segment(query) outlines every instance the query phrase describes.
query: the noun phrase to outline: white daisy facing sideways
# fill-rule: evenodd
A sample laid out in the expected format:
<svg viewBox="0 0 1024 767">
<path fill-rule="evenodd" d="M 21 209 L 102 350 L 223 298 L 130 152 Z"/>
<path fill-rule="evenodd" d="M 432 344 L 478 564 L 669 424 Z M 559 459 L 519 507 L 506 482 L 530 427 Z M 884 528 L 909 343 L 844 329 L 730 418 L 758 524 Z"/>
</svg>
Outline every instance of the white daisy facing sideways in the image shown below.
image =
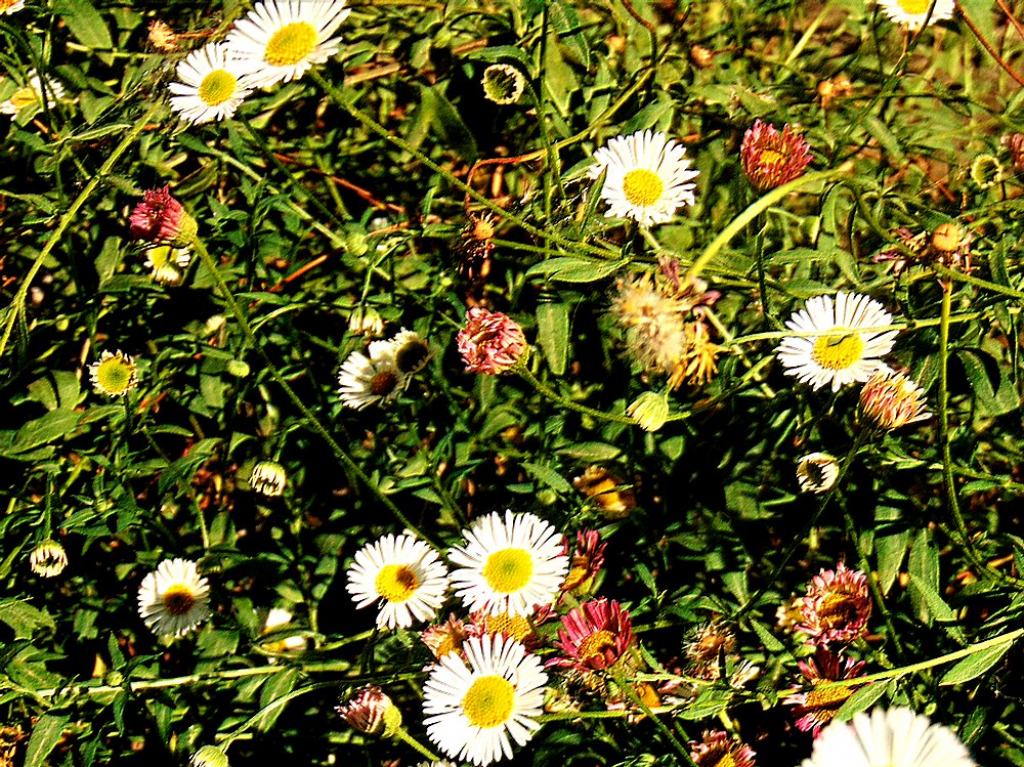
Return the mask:
<svg viewBox="0 0 1024 767">
<path fill-rule="evenodd" d="M 23 9 L 25 6 L 24 0 L 0 0 L 0 15 L 6 15 L 14 13 Z"/>
<path fill-rule="evenodd" d="M 163 560 L 156 570 L 148 574 L 141 583 L 138 595 L 139 614 L 149 628 L 159 636 L 181 637 L 194 629 L 210 615 L 209 604 L 210 587 L 207 579 L 200 576 L 195 562 L 180 558 Z"/>
<path fill-rule="evenodd" d="M 679 208 L 695 203 L 695 185 L 693 181 L 699 174 L 687 159 L 685 147 L 661 133 L 648 130 L 614 138 L 593 154 L 595 163 L 589 170 L 590 177 L 595 179 L 607 170 L 600 196 L 608 206 L 608 216 L 629 218 L 644 226 L 670 222 Z"/>
<path fill-rule="evenodd" d="M 338 52 L 341 40 L 332 36 L 351 11 L 345 7 L 345 0 L 266 0 L 260 2 L 242 19 L 237 22 L 225 41 L 231 55 L 254 65 L 253 81 L 255 85 L 264 87 L 297 79 L 315 64 L 322 64 Z"/>
<path fill-rule="evenodd" d="M 185 120 L 193 124 L 199 124 L 227 119 L 234 115 L 238 107 L 252 91 L 248 78 L 257 66 L 251 62 L 231 58 L 225 45 L 217 43 L 212 43 L 190 53 L 176 68 L 177 81 L 169 85 L 171 108 Z"/>
<path fill-rule="evenodd" d="M 466 661 L 457 653 L 446 653 L 433 667 L 424 685 L 424 720 L 429 738 L 444 754 L 457 760 L 470 762 L 481 767 L 513 755 L 511 740 L 520 746 L 525 745 L 540 727 L 537 718 L 542 712 L 545 686 L 548 679 L 539 658 L 527 652 L 522 644 L 501 634 L 469 638 L 464 645 Z"/>
<path fill-rule="evenodd" d="M 492 615 L 506 613 L 510 616 L 530 616 L 537 606 L 549 605 L 559 592 L 569 566 L 569 560 L 563 550 L 563 535 L 552 526 L 531 513 L 513 513 L 508 509 L 503 516 L 494 512 L 479 519 L 469 528 L 463 531 L 467 543 L 449 550 L 449 560 L 460 568 L 452 571 L 451 577 L 457 595 L 470 612 L 479 611 Z"/>
<path fill-rule="evenodd" d="M 45 87 L 46 101 L 51 104 L 55 101 L 62 99 L 66 95 L 66 91 L 59 81 L 49 77 L 42 76 L 34 69 L 28 72 L 24 85 L 19 88 L 7 99 L 0 103 L 0 114 L 15 115 L 23 109 L 33 107 L 37 110 L 42 108 L 44 102 L 43 93 Z"/>
<path fill-rule="evenodd" d="M 824 295 L 808 299 L 804 308 L 794 313 L 786 324 L 787 328 L 802 335 L 785 337 L 775 351 L 787 374 L 817 390 L 829 384 L 834 392 L 848 384 L 867 381 L 875 372 L 888 369 L 880 358 L 891 350 L 898 331 L 869 330 L 889 326 L 894 318 L 880 303 L 864 295 L 840 292 L 835 297 Z"/>
<path fill-rule="evenodd" d="M 407 533 L 399 535 L 389 534 L 365 546 L 357 552 L 348 572 L 347 589 L 359 609 L 374 604 L 380 605 L 376 623 L 379 628 L 407 628 L 415 622 L 424 622 L 433 619 L 446 598 L 449 583 L 447 570 L 436 551 L 426 543 Z"/>
<path fill-rule="evenodd" d="M 815 740 L 811 757 L 803 761 L 801 767 L 977 767 L 965 746 L 950 728 L 931 723 L 929 719 L 906 708 L 881 709 L 876 707 L 869 713 L 860 713 L 849 722 L 835 721 L 822 730 Z"/>
<path fill-rule="evenodd" d="M 384 340 L 371 343 L 368 355 L 358 351 L 352 352 L 342 365 L 338 373 L 339 393 L 343 405 L 358 410 L 375 405 L 384 406 L 394 400 L 406 387 L 411 379 L 399 369 L 392 345 Z"/>
<path fill-rule="evenodd" d="M 894 23 L 905 26 L 911 31 L 916 31 L 928 25 L 953 18 L 955 13 L 955 0 L 878 0 L 878 5 L 885 15 Z"/>
</svg>

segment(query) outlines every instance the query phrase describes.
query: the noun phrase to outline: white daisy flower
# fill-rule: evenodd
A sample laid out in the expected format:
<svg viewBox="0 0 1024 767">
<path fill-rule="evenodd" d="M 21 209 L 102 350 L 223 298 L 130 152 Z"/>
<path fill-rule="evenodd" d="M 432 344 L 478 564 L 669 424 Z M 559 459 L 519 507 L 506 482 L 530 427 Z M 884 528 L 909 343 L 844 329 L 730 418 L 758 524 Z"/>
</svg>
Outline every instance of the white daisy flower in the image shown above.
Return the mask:
<svg viewBox="0 0 1024 767">
<path fill-rule="evenodd" d="M 548 678 L 539 659 L 526 651 L 522 643 L 497 635 L 469 638 L 464 645 L 467 662 L 457 653 L 448 653 L 437 661 L 424 685 L 424 711 L 428 737 L 448 757 L 482 766 L 512 756 L 510 737 L 520 746 L 525 745 L 540 727 L 536 719 L 542 712 L 545 686 Z"/>
<path fill-rule="evenodd" d="M 156 571 L 149 573 L 142 582 L 138 595 L 139 615 L 156 635 L 180 637 L 188 633 L 209 616 L 209 584 L 206 578 L 200 576 L 195 562 L 179 558 L 161 561 Z"/>
<path fill-rule="evenodd" d="M 5 15 L 12 14 L 23 9 L 25 6 L 24 0 L 0 0 L 0 15 Z"/>
<path fill-rule="evenodd" d="M 457 594 L 470 611 L 480 610 L 492 615 L 507 613 L 511 616 L 529 616 L 538 605 L 548 605 L 558 593 L 568 570 L 569 561 L 563 550 L 563 535 L 550 525 L 531 513 L 513 513 L 507 510 L 503 518 L 497 511 L 481 518 L 465 531 L 466 545 L 449 549 L 449 561 L 462 567 L 452 572 L 453 585 L 458 589 Z"/>
<path fill-rule="evenodd" d="M 381 628 L 407 628 L 417 621 L 428 621 L 434 618 L 445 599 L 449 583 L 447 570 L 434 549 L 409 534 L 405 533 L 400 535 L 389 534 L 365 546 L 356 553 L 354 562 L 348 571 L 347 589 L 359 609 L 374 604 L 379 604 L 377 626 Z"/>
<path fill-rule="evenodd" d="M 801 491 L 819 494 L 826 492 L 833 487 L 839 476 L 839 464 L 836 458 L 828 453 L 818 452 L 812 452 L 799 458 L 796 467 L 796 475 Z"/>
<path fill-rule="evenodd" d="M 814 335 L 785 337 L 775 352 L 789 374 L 817 389 L 830 383 L 833 392 L 850 383 L 867 381 L 874 373 L 888 368 L 879 358 L 891 351 L 897 331 L 861 331 L 860 328 L 875 328 L 891 325 L 893 318 L 880 303 L 864 295 L 841 292 L 834 297 L 827 295 L 814 297 L 807 301 L 805 308 L 793 314 L 786 324 L 790 330 Z"/>
<path fill-rule="evenodd" d="M 393 401 L 410 382 L 410 378 L 399 370 L 392 345 L 389 341 L 374 341 L 369 346 L 369 356 L 358 351 L 353 352 L 342 365 L 338 374 L 339 392 L 343 405 L 359 410 L 374 405 L 385 405 Z"/>
<path fill-rule="evenodd" d="M 193 124 L 198 124 L 230 118 L 252 90 L 249 79 L 256 67 L 252 62 L 231 58 L 228 48 L 221 43 L 211 43 L 189 54 L 177 67 L 176 74 L 179 81 L 169 84 L 171 108 L 185 120 Z"/>
<path fill-rule="evenodd" d="M 0 114 L 15 115 L 24 108 L 31 107 L 42 108 L 44 86 L 46 91 L 46 100 L 51 104 L 65 96 L 66 92 L 63 86 L 57 81 L 48 77 L 41 77 L 36 70 L 31 70 L 28 74 L 24 85 L 17 90 L 6 100 L 0 103 Z"/>
<path fill-rule="evenodd" d="M 802 767 L 976 767 L 967 750 L 952 730 L 944 726 L 930 723 L 927 717 L 918 715 L 906 708 L 896 708 L 886 711 L 876 707 L 870 714 L 864 713 L 858 714 L 849 722 L 834 722 L 821 731 L 815 740 L 811 757 L 803 761 Z"/>
<path fill-rule="evenodd" d="M 888 18 L 895 23 L 906 26 L 910 31 L 916 31 L 927 25 L 953 18 L 955 11 L 955 0 L 934 0 L 934 8 L 932 0 L 878 0 L 878 5 Z"/>
<path fill-rule="evenodd" d="M 301 77 L 312 65 L 324 63 L 328 58 L 336 54 L 340 46 L 340 38 L 330 38 L 350 12 L 345 6 L 345 0 L 263 0 L 239 22 L 225 40 L 231 55 L 255 64 L 254 85 L 269 86 L 282 81 L 287 82 Z"/>
<path fill-rule="evenodd" d="M 685 156 L 685 148 L 662 133 L 648 130 L 614 138 L 594 154 L 595 163 L 588 173 L 595 179 L 608 169 L 601 193 L 603 199 L 608 205 L 608 216 L 630 218 L 644 226 L 671 221 L 678 208 L 695 203 L 695 184 L 691 181 L 699 175 Z"/>
</svg>

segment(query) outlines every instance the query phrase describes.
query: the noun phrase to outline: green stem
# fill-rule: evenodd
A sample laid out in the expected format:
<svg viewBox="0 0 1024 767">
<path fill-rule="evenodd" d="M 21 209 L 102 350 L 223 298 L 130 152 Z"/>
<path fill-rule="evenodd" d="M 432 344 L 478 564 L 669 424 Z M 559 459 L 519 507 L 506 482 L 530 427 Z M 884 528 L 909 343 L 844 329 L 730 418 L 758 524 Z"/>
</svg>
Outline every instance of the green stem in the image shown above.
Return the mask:
<svg viewBox="0 0 1024 767">
<path fill-rule="evenodd" d="M 687 747 L 681 743 L 672 731 L 640 697 L 630 682 L 613 666 L 609 671 L 620 690 L 647 716 L 666 737 L 677 752 L 690 767 L 697 767 L 693 760 Z"/>
<path fill-rule="evenodd" d="M 866 576 L 869 588 L 878 611 L 882 617 L 895 650 L 898 654 L 902 655 L 903 649 L 884 598 L 877 575 L 871 566 L 866 555 L 861 548 L 860 541 L 852 515 L 847 506 L 843 511 L 847 535 L 857 554 L 859 568 Z"/>
<path fill-rule="evenodd" d="M 325 441 L 335 456 L 349 474 L 359 480 L 400 523 L 418 537 L 440 549 L 440 546 L 425 534 L 407 518 L 405 514 L 387 497 L 344 450 L 325 428 L 283 377 L 266 351 L 256 338 L 245 314 L 234 297 L 202 241 L 197 240 L 193 246 L 205 267 L 210 273 L 235 319 L 249 343 L 263 359 L 269 372 L 301 414 L 306 424 Z"/>
<path fill-rule="evenodd" d="M 422 756 L 431 761 L 440 761 L 440 757 L 435 754 L 423 745 L 415 738 L 408 733 L 409 732 L 400 726 L 394 734 L 395 739 L 405 743 L 415 750 Z"/>
<path fill-rule="evenodd" d="M 637 425 L 635 421 L 627 416 L 598 410 L 575 402 L 564 397 L 553 389 L 540 381 L 528 368 L 524 363 L 512 369 L 517 373 L 540 393 L 550 400 L 567 408 L 602 420 L 634 426 Z"/>
<path fill-rule="evenodd" d="M 156 101 L 134 125 L 103 163 L 100 168 L 89 180 L 67 210 L 60 218 L 56 226 L 20 282 L 20 286 L 7 310 L 8 315 L 4 321 L 4 326 L 0 341 L 0 359 L 5 352 L 15 325 L 24 312 L 26 299 L 32 283 L 46 260 L 63 237 L 71 223 L 76 220 L 79 212 L 101 183 L 110 173 L 113 167 L 121 157 L 134 143 L 151 119 L 163 106 L 163 101 Z"/>
<path fill-rule="evenodd" d="M 853 164 L 835 169 L 807 174 L 767 193 L 750 205 L 707 245 L 702 253 L 691 265 L 684 278 L 684 284 L 691 284 L 701 273 L 705 267 L 718 253 L 726 245 L 760 214 L 783 199 L 789 194 L 814 183 L 827 181 L 851 173 Z"/>
</svg>

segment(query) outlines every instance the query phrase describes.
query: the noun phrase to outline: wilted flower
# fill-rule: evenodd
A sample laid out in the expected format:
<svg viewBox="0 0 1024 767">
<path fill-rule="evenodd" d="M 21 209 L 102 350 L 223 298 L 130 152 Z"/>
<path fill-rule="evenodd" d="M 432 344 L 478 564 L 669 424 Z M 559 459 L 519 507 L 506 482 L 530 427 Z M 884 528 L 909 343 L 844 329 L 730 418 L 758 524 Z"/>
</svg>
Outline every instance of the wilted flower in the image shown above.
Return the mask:
<svg viewBox="0 0 1024 767">
<path fill-rule="evenodd" d="M 521 97 L 526 85 L 526 77 L 519 69 L 512 65 L 506 64 L 494 64 L 487 67 L 484 71 L 481 82 L 485 97 L 496 104 L 505 105 L 516 103 Z"/>
<path fill-rule="evenodd" d="M 617 602 L 601 599 L 589 601 L 563 616 L 556 646 L 561 655 L 548 661 L 548 666 L 571 667 L 579 669 L 604 670 L 613 667 L 632 646 L 634 641 L 629 614 Z"/>
<path fill-rule="evenodd" d="M 735 650 L 736 642 L 735 633 L 721 622 L 712 621 L 697 630 L 692 640 L 687 643 L 685 652 L 693 668 L 693 675 L 703 679 L 714 680 L 718 679 L 720 675 L 719 661 L 722 656 L 730 654 Z"/>
<path fill-rule="evenodd" d="M 796 476 L 802 492 L 821 493 L 826 492 L 834 486 L 839 474 L 839 464 L 835 457 L 827 453 L 819 452 L 812 452 L 799 458 L 796 467 Z"/>
<path fill-rule="evenodd" d="M 952 253 L 958 250 L 963 246 L 967 236 L 961 228 L 954 223 L 946 222 L 936 227 L 931 236 L 930 241 L 933 248 L 941 253 Z"/>
<path fill-rule="evenodd" d="M 573 486 L 582 493 L 603 516 L 612 520 L 626 518 L 636 506 L 636 499 L 632 489 L 623 486 L 622 480 L 600 465 L 589 465 L 581 476 L 573 478 Z"/>
<path fill-rule="evenodd" d="M 631 403 L 626 411 L 626 415 L 644 430 L 650 432 L 658 431 L 667 421 L 669 414 L 669 405 L 665 395 L 652 392 L 644 392 Z"/>
<path fill-rule="evenodd" d="M 422 370 L 431 359 L 432 353 L 430 345 L 418 333 L 403 328 L 392 338 L 387 342 L 391 347 L 396 366 L 403 376 L 410 376 Z"/>
<path fill-rule="evenodd" d="M 722 347 L 712 342 L 707 326 L 702 318 L 686 324 L 684 329 L 686 341 L 686 345 L 680 360 L 676 365 L 668 381 L 671 388 L 676 388 L 685 381 L 696 387 L 710 382 L 717 370 L 717 357 Z"/>
<path fill-rule="evenodd" d="M 505 372 L 513 367 L 523 359 L 529 347 L 522 329 L 509 315 L 474 306 L 468 312 L 465 326 L 458 334 L 456 340 L 457 347 L 466 365 L 466 371 L 493 375 Z"/>
<path fill-rule="evenodd" d="M 142 201 L 136 205 L 129 218 L 130 232 L 133 237 L 151 242 L 168 243 L 176 247 L 186 247 L 195 242 L 198 229 L 196 221 L 169 192 L 169 185 L 145 191 Z"/>
<path fill-rule="evenodd" d="M 834 570 L 823 569 L 810 581 L 802 606 L 803 621 L 796 629 L 808 635 L 812 644 L 821 645 L 852 642 L 863 634 L 872 611 L 872 603 L 869 593 L 866 575 L 862 572 L 848 569 L 841 561 Z"/>
<path fill-rule="evenodd" d="M 277 497 L 283 494 L 287 481 L 287 472 L 281 464 L 273 461 L 259 461 L 253 468 L 249 478 L 249 484 L 256 492 L 268 497 Z"/>
<path fill-rule="evenodd" d="M 685 304 L 676 297 L 660 287 L 649 275 L 633 275 L 618 281 L 616 293 L 612 299 L 610 312 L 618 324 L 626 330 L 626 341 L 631 355 L 646 369 L 668 375 L 673 371 L 681 356 L 686 343 L 686 335 L 684 322 Z"/>
<path fill-rule="evenodd" d="M 690 745 L 691 749 L 690 756 L 697 767 L 755 767 L 755 752 L 748 746 L 737 739 L 730 737 L 725 731 L 704 731 L 701 741 L 691 741 Z"/>
<path fill-rule="evenodd" d="M 872 376 L 864 385 L 860 394 L 860 411 L 877 427 L 887 431 L 930 418 L 932 414 L 926 410 L 926 397 L 924 391 L 911 379 L 906 374 L 889 371 L 882 371 Z"/>
<path fill-rule="evenodd" d="M 89 368 L 90 379 L 96 392 L 112 397 L 124 396 L 136 386 L 138 379 L 138 372 L 137 367 L 132 357 L 119 351 L 114 352 L 104 351 L 98 360 L 93 363 Z"/>
<path fill-rule="evenodd" d="M 40 576 L 48 578 L 60 575 L 68 564 L 68 558 L 64 548 L 57 542 L 51 539 L 46 539 L 37 545 L 30 555 L 30 566 L 33 572 Z"/>
<path fill-rule="evenodd" d="M 164 53 L 168 53 L 175 52 L 178 48 L 178 36 L 166 22 L 158 19 L 153 19 L 147 27 L 149 43 L 157 50 Z"/>
<path fill-rule="evenodd" d="M 207 745 L 200 748 L 193 754 L 190 760 L 191 767 L 231 767 L 226 753 L 221 749 L 211 745 Z"/>
<path fill-rule="evenodd" d="M 852 83 L 845 74 L 839 74 L 832 78 L 824 80 L 818 83 L 817 92 L 823 108 L 828 109 L 832 102 L 839 99 L 847 97 L 853 93 Z"/>
<path fill-rule="evenodd" d="M 336 710 L 354 730 L 365 734 L 392 737 L 397 733 L 402 724 L 402 714 L 389 697 L 378 686 L 365 686 L 359 690 L 345 703 L 338 706 Z"/>
<path fill-rule="evenodd" d="M 813 658 L 798 662 L 799 668 L 806 681 L 812 685 L 811 689 L 786 698 L 785 703 L 795 706 L 796 726 L 803 732 L 811 731 L 816 737 L 821 728 L 830 722 L 841 707 L 857 688 L 853 686 L 827 686 L 821 690 L 822 685 L 831 682 L 855 678 L 861 675 L 865 664 L 851 659 L 845 659 L 823 647 L 819 647 Z"/>
<path fill-rule="evenodd" d="M 23 729 L 17 725 L 0 725 L 0 767 L 12 767 L 16 764 L 15 759 L 20 744 L 27 736 Z"/>
<path fill-rule="evenodd" d="M 703 69 L 709 68 L 714 64 L 715 52 L 704 46 L 695 44 L 691 46 L 689 53 L 691 62 L 697 67 Z"/>
<path fill-rule="evenodd" d="M 420 634 L 421 641 L 426 645 L 435 658 L 439 659 L 450 652 L 461 652 L 464 643 L 469 637 L 482 635 L 482 628 L 474 624 L 467 624 L 452 613 L 445 622 L 430 626 Z"/>
<path fill-rule="evenodd" d="M 475 629 L 473 636 L 498 635 L 522 643 L 528 650 L 537 644 L 537 636 L 529 616 L 521 615 L 515 615 L 505 612 L 490 614 L 484 610 L 478 610 L 470 613 L 470 619 Z"/>
<path fill-rule="evenodd" d="M 741 159 L 744 171 L 751 183 L 760 190 L 776 188 L 796 179 L 803 175 L 811 160 L 810 146 L 804 138 L 794 133 L 790 125 L 786 124 L 781 133 L 772 125 L 758 119 L 745 133 L 741 147 Z"/>
<path fill-rule="evenodd" d="M 970 175 L 973 182 L 981 189 L 988 189 L 994 186 L 1004 178 L 1004 168 L 995 156 L 988 154 L 983 154 L 976 157 L 971 164 Z"/>
<path fill-rule="evenodd" d="M 1019 171 L 1024 170 L 1024 134 L 1020 133 L 1014 133 L 1003 137 L 1001 142 L 1006 146 L 1010 153 L 1014 167 Z"/>
<path fill-rule="evenodd" d="M 488 214 L 481 216 L 470 215 L 469 221 L 460 233 L 453 250 L 457 260 L 459 270 L 463 277 L 473 283 L 479 283 L 486 279 L 490 272 L 491 265 L 490 258 L 495 246 L 493 241 L 496 231 L 493 215 Z"/>
<path fill-rule="evenodd" d="M 600 534 L 597 530 L 577 531 L 577 546 L 570 559 L 570 569 L 562 585 L 562 592 L 588 593 L 593 586 L 594 580 L 603 567 L 604 561 L 604 556 L 607 544 L 602 542 Z M 570 540 L 566 538 L 563 545 L 563 553 L 568 556 L 570 552 Z"/>
</svg>

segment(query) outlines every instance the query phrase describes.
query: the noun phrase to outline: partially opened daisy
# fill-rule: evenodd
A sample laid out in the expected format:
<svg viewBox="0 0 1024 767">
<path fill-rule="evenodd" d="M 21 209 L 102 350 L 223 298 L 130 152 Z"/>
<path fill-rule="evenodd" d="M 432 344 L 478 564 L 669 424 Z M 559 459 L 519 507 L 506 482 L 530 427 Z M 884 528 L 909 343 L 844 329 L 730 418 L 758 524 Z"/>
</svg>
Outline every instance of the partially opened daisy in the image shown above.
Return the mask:
<svg viewBox="0 0 1024 767">
<path fill-rule="evenodd" d="M 503 518 L 497 511 L 481 518 L 470 528 L 464 531 L 466 544 L 449 550 L 449 561 L 460 567 L 452 572 L 452 582 L 467 609 L 485 611 L 491 614 L 530 615 L 536 606 L 549 604 L 559 592 L 568 570 L 569 562 L 562 545 L 562 535 L 549 524 L 532 514 L 506 511 Z"/>
<path fill-rule="evenodd" d="M 226 39 L 226 44 L 232 56 L 255 65 L 252 81 L 256 86 L 267 86 L 300 78 L 312 65 L 323 63 L 338 52 L 341 38 L 331 37 L 350 12 L 345 6 L 345 0 L 263 0 L 238 22 Z"/>
<path fill-rule="evenodd" d="M 389 534 L 365 546 L 356 553 L 353 565 L 349 568 L 347 589 L 359 608 L 374 604 L 380 605 L 376 623 L 379 628 L 406 628 L 414 623 L 432 620 L 445 599 L 448 586 L 448 574 L 436 551 L 427 544 L 408 534 Z"/>
<path fill-rule="evenodd" d="M 210 589 L 207 579 L 199 575 L 195 562 L 179 558 L 162 561 L 156 571 L 149 573 L 142 582 L 138 596 L 139 613 L 149 628 L 157 635 L 179 637 L 188 633 L 209 616 L 210 612 L 208 605 Z"/>
<path fill-rule="evenodd" d="M 226 119 L 232 116 L 242 102 L 251 92 L 248 76 L 257 68 L 252 61 L 231 58 L 227 47 L 218 43 L 211 43 L 189 54 L 177 67 L 176 74 L 178 81 L 169 84 L 171 108 L 189 123 L 198 124 Z"/>
<path fill-rule="evenodd" d="M 786 324 L 789 329 L 803 335 L 784 337 L 776 352 L 787 373 L 817 389 L 829 384 L 834 392 L 850 383 L 867 381 L 875 372 L 888 368 L 880 358 L 892 349 L 897 331 L 870 330 L 891 325 L 893 318 L 880 303 L 864 295 L 840 292 L 834 297 L 827 295 L 817 296 L 807 301 L 805 308 L 793 314 Z"/>
<path fill-rule="evenodd" d="M 424 685 L 424 711 L 428 737 L 447 756 L 481 766 L 512 756 L 512 740 L 521 746 L 528 742 L 540 726 L 536 719 L 542 712 L 545 686 L 548 678 L 539 659 L 526 651 L 521 643 L 496 634 L 468 639 L 464 646 L 466 661 L 458 653 L 448 653 L 438 660 Z"/>
<path fill-rule="evenodd" d="M 927 25 L 953 18 L 955 11 L 955 0 L 878 0 L 878 5 L 888 18 L 895 23 L 905 26 L 912 31 L 918 30 Z"/>
<path fill-rule="evenodd" d="M 630 218 L 644 226 L 671 221 L 678 208 L 695 203 L 695 186 L 692 182 L 699 174 L 685 157 L 685 148 L 662 133 L 648 130 L 614 138 L 594 154 L 595 163 L 589 171 L 591 178 L 598 178 L 603 172 L 608 171 L 601 192 L 602 199 L 607 203 L 609 216 Z"/>
<path fill-rule="evenodd" d="M 953 731 L 945 726 L 930 723 L 929 719 L 906 708 L 895 708 L 887 711 L 877 708 L 870 712 L 857 714 L 850 722 L 833 722 L 823 730 L 815 741 L 811 757 L 803 761 L 802 767 L 977 767 L 966 748 Z"/>
</svg>

